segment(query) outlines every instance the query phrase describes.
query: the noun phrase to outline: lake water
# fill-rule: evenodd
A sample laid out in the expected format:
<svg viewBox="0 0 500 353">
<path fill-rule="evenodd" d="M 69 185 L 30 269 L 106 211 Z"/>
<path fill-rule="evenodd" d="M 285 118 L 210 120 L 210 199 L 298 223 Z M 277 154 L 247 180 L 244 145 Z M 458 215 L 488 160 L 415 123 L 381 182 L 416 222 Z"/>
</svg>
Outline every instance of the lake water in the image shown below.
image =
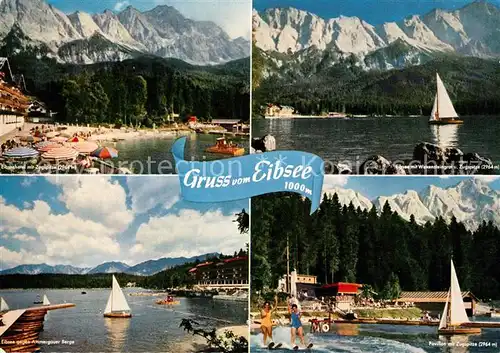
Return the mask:
<svg viewBox="0 0 500 353">
<path fill-rule="evenodd" d="M 495 165 L 500 166 L 500 117 L 463 117 L 464 125 L 429 126 L 427 117 L 403 117 L 369 118 L 364 118 L 336 119 L 338 118 L 300 119 L 253 119 L 252 124 L 252 136 L 259 137 L 269 134 L 275 136 L 278 150 L 298 150 L 316 154 L 325 160 L 337 163 L 342 162 L 352 165 L 361 164 L 372 155 L 381 155 L 391 161 L 411 161 L 414 147 L 420 142 L 430 142 L 446 147 L 459 147 L 464 153 L 475 152 L 484 157 L 491 159 Z"/>
<path fill-rule="evenodd" d="M 247 317 L 246 303 L 224 302 L 200 298 L 180 298 L 181 304 L 171 307 L 161 306 L 154 303 L 155 297 L 128 296 L 128 293 L 138 290 L 123 289 L 133 315 L 131 319 L 111 319 L 103 317 L 103 311 L 106 305 L 110 290 L 106 289 L 85 289 L 87 295 L 82 295 L 80 290 L 50 290 L 0 291 L 0 296 L 4 297 L 11 309 L 31 307 L 38 295 L 46 294 L 52 304 L 68 302 L 76 304 L 76 307 L 51 311 L 46 315 L 44 330 L 40 336 L 40 340 L 62 340 L 75 341 L 74 345 L 55 345 L 48 347 L 42 347 L 42 351 L 61 352 L 172 352 L 174 347 L 180 343 L 189 340 L 193 337 L 178 327 L 183 318 L 190 318 L 202 324 L 204 328 L 221 327 L 246 323 Z"/>
<path fill-rule="evenodd" d="M 130 169 L 139 174 L 175 174 L 175 165 L 173 156 L 170 151 L 173 144 L 178 137 L 166 137 L 162 138 L 148 138 L 124 141 L 118 141 L 114 146 L 119 152 L 118 158 L 112 160 L 115 166 L 119 164 Z M 198 161 L 222 159 L 233 157 L 228 155 L 208 153 L 204 151 L 206 148 L 215 144 L 216 139 L 221 136 L 206 134 L 193 134 L 188 134 L 185 150 L 185 159 Z M 228 135 L 227 138 L 237 143 L 243 147 L 248 151 L 249 143 L 247 138 L 233 137 Z"/>
<path fill-rule="evenodd" d="M 307 335 L 306 341 L 315 344 L 311 352 L 374 353 L 470 353 L 496 353 L 500 351 L 500 329 L 483 329 L 482 334 L 475 336 L 456 336 L 446 337 L 437 335 L 437 327 L 430 327 L 383 325 L 336 325 L 336 333 L 315 335 Z M 291 349 L 289 328 L 280 327 L 273 330 L 274 342 L 283 342 L 285 348 Z M 251 352 L 269 352 L 267 348 L 262 348 L 262 334 L 251 336 Z M 482 318 L 482 321 L 491 321 L 491 318 Z M 309 332 L 307 327 L 304 332 Z"/>
</svg>

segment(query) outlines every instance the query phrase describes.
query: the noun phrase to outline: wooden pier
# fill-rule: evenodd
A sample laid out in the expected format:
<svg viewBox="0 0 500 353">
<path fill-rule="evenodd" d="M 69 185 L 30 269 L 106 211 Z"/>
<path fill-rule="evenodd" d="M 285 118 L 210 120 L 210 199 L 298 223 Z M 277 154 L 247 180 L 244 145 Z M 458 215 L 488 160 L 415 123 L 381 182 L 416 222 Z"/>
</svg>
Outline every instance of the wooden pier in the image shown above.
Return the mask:
<svg viewBox="0 0 500 353">
<path fill-rule="evenodd" d="M 42 306 L 32 307 L 24 309 L 12 310 L 5 313 L 1 316 L 4 326 L 0 326 L 0 348 L 8 353 L 15 352 L 36 352 L 40 350 L 38 343 L 40 333 L 43 329 L 44 319 L 47 311 L 73 307 L 76 304 L 67 304 L 61 304 Z"/>
</svg>

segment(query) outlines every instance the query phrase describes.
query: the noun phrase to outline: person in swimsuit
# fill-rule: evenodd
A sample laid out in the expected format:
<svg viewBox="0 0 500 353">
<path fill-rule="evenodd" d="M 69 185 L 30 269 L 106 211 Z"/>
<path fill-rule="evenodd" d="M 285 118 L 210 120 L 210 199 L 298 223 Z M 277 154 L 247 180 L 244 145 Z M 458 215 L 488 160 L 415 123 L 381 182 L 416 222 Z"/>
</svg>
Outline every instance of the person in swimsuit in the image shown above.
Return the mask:
<svg viewBox="0 0 500 353">
<path fill-rule="evenodd" d="M 300 340 L 301 344 L 305 346 L 305 342 L 304 338 L 303 329 L 301 321 L 301 313 L 298 309 L 298 308 L 297 304 L 292 304 L 289 310 L 290 310 L 291 320 L 291 339 L 292 347 L 296 346 L 296 336 L 298 336 Z"/>
<path fill-rule="evenodd" d="M 272 326 L 273 326 L 272 321 L 272 313 L 276 310 L 277 306 L 277 295 L 275 298 L 275 303 L 274 307 L 271 307 L 270 303 L 266 301 L 264 304 L 263 310 L 261 312 L 261 329 L 263 336 L 263 341 L 265 347 L 267 344 L 267 340 L 269 337 L 271 343 L 273 339 Z"/>
</svg>

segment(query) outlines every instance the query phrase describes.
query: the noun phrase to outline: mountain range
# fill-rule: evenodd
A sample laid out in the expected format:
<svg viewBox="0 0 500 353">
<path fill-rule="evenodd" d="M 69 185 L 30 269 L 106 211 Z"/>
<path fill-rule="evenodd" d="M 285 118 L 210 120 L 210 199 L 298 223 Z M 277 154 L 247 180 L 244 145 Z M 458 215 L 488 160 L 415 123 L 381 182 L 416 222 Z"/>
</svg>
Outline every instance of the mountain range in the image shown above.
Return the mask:
<svg viewBox="0 0 500 353">
<path fill-rule="evenodd" d="M 316 14 L 292 8 L 270 8 L 261 13 L 254 10 L 253 18 L 255 45 L 262 50 L 268 62 L 282 70 L 305 63 L 313 70 L 317 65 L 330 67 L 340 62 L 349 61 L 366 70 L 377 69 L 384 70 L 422 64 L 440 55 L 453 53 L 457 55 L 478 57 L 487 59 L 500 57 L 500 9 L 493 4 L 482 0 L 473 2 L 457 10 L 450 11 L 435 9 L 424 15 L 411 15 L 398 22 L 389 22 L 374 26 L 357 17 L 343 17 L 324 19 Z"/>
<path fill-rule="evenodd" d="M 18 37 L 25 47 L 42 47 L 45 54 L 65 63 L 88 64 L 97 62 L 122 60 L 144 55 L 177 58 L 192 64 L 218 64 L 249 56 L 250 48 L 249 41 L 241 37 L 232 40 L 225 31 L 211 21 L 195 21 L 185 17 L 172 6 L 158 6 L 148 11 L 142 12 L 130 6 L 118 13 L 108 10 L 98 14 L 90 14 L 80 11 L 68 15 L 42 0 L 2 0 L 0 4 L 0 39 L 13 36 Z"/>
<path fill-rule="evenodd" d="M 438 216 L 449 222 L 454 217 L 461 222 L 470 230 L 476 230 L 483 221 L 491 221 L 500 228 L 500 192 L 489 187 L 489 185 L 477 178 L 471 178 L 463 181 L 454 186 L 443 188 L 431 185 L 419 192 L 410 190 L 402 194 L 397 194 L 390 196 L 381 196 L 372 201 L 358 191 L 337 187 L 323 191 L 330 195 L 337 194 L 341 204 L 348 205 L 352 202 L 354 207 L 369 210 L 374 207 L 380 212 L 387 202 L 393 211 L 397 212 L 401 217 L 407 220 L 413 215 L 417 224 L 422 224 L 434 221 Z"/>
<path fill-rule="evenodd" d="M 140 275 L 149 276 L 170 268 L 197 261 L 204 261 L 209 258 L 221 255 L 216 253 L 209 253 L 202 255 L 188 258 L 184 257 L 172 258 L 163 258 L 155 260 L 149 260 L 138 264 L 134 266 L 130 266 L 122 262 L 107 262 L 92 268 L 84 268 L 67 265 L 30 264 L 20 265 L 13 268 L 0 271 L 0 275 L 17 274 L 35 275 L 40 274 L 88 274 L 111 273 L 124 273 L 134 275 Z"/>
</svg>

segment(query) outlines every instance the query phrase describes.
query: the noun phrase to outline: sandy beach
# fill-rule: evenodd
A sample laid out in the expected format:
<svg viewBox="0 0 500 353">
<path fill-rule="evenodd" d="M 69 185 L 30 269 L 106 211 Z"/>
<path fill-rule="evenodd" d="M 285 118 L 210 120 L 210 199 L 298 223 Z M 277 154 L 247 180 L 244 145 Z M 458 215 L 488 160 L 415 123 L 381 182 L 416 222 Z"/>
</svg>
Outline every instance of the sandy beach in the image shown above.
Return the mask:
<svg viewBox="0 0 500 353">
<path fill-rule="evenodd" d="M 184 127 L 167 129 L 138 129 L 121 127 L 121 129 L 102 127 L 91 127 L 71 125 L 66 125 L 54 127 L 54 125 L 49 125 L 45 124 L 45 127 L 49 127 L 50 130 L 55 130 L 64 126 L 66 129 L 59 132 L 64 136 L 70 136 L 81 133 L 86 134 L 91 133 L 92 135 L 86 140 L 98 142 L 114 142 L 122 140 L 128 140 L 154 138 L 170 138 L 182 135 L 188 135 L 195 132 Z M 10 139 L 17 139 L 17 137 L 26 135 L 31 129 L 37 127 L 41 128 L 42 124 L 25 123 L 21 132 L 15 131 L 0 137 L 0 142 L 4 142 Z"/>
</svg>

